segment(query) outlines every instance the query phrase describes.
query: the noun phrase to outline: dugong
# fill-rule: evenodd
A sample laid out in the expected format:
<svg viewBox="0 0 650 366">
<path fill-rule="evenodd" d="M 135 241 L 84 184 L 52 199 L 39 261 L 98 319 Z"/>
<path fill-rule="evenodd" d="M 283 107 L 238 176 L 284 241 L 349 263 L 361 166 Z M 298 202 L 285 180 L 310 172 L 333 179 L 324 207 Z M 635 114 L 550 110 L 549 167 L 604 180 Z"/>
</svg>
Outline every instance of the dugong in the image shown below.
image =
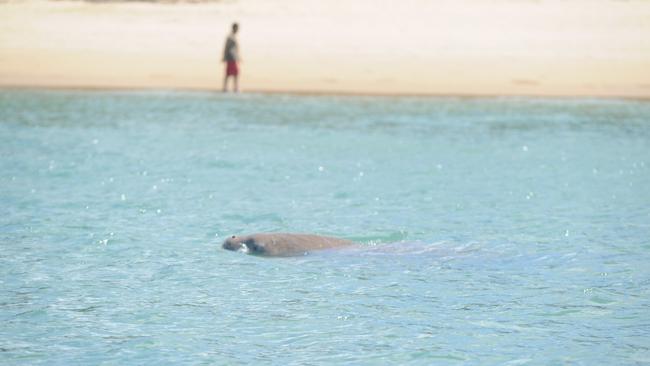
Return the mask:
<svg viewBox="0 0 650 366">
<path fill-rule="evenodd" d="M 353 245 L 354 242 L 347 240 L 330 237 L 308 234 L 278 233 L 258 233 L 242 236 L 232 235 L 223 242 L 222 247 L 227 250 L 238 251 L 243 251 L 249 254 L 268 256 L 293 256 L 302 255 L 312 251 L 332 248 Z"/>
</svg>

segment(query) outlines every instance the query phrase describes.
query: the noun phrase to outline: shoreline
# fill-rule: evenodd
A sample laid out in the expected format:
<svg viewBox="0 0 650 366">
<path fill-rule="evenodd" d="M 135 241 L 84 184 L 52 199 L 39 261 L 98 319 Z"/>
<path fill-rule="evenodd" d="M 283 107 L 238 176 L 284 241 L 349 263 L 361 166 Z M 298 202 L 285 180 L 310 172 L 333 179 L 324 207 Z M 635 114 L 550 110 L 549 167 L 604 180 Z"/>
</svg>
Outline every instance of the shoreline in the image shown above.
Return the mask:
<svg viewBox="0 0 650 366">
<path fill-rule="evenodd" d="M 619 100 L 645 102 L 650 102 L 650 96 L 605 95 L 541 94 L 483 94 L 461 93 L 419 93 L 348 91 L 314 90 L 249 89 L 238 93 L 224 93 L 218 88 L 184 87 L 173 88 L 149 87 L 110 86 L 62 85 L 0 85 L 0 91 L 17 91 L 88 92 L 94 92 L 98 93 L 105 92 L 157 92 L 166 93 L 170 92 L 183 93 L 205 93 L 225 95 L 249 94 L 258 95 L 283 95 L 313 97 L 359 97 L 382 98 L 448 98 L 471 99 L 515 99 L 519 98 L 532 99 L 581 100 L 585 99 L 608 100 Z"/>
<path fill-rule="evenodd" d="M 25 0 L 5 3 L 0 9 L 0 88 L 14 87 L 95 90 L 217 90 L 221 87 L 223 72 L 221 53 L 231 22 L 235 20 L 241 24 L 242 84 L 244 91 L 306 95 L 475 96 L 504 96 L 650 99 L 650 46 L 643 36 L 650 31 L 650 2 L 602 2 L 549 0 L 542 2 L 515 2 L 511 0 L 471 0 L 462 4 L 448 0 L 433 3 L 425 0 L 406 0 L 388 8 L 370 0 L 358 0 L 342 3 L 313 0 L 288 0 L 281 6 L 261 0 L 170 4 L 130 2 L 85 2 Z"/>
</svg>

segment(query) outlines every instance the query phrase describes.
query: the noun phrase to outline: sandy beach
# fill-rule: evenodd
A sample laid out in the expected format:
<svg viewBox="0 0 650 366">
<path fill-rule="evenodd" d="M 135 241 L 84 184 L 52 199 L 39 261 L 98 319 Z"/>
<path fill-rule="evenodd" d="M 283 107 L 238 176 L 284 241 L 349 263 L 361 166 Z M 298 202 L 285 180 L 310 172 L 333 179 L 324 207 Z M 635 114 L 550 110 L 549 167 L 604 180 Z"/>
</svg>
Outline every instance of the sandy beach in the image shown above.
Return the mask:
<svg viewBox="0 0 650 366">
<path fill-rule="evenodd" d="M 514 1 L 510 0 L 432 1 L 420 0 L 390 1 L 357 0 L 346 2 L 332 2 L 308 0 L 264 1 L 227 1 L 190 3 L 50 1 L 10 1 L 0 3 L 0 87 L 47 87 L 196 89 L 220 89 L 223 69 L 220 59 L 224 40 L 233 20 L 241 23 L 242 87 L 244 91 L 278 91 L 342 93 L 596 96 L 650 97 L 650 1 Z"/>
</svg>

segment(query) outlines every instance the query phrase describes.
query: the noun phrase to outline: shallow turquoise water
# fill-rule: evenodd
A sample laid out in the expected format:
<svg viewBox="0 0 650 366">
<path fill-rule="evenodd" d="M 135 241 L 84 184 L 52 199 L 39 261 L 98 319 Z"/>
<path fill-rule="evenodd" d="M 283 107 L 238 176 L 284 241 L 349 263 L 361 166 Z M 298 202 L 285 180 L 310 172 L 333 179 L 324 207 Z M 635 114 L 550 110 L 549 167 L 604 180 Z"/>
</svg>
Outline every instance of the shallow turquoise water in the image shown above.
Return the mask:
<svg viewBox="0 0 650 366">
<path fill-rule="evenodd" d="M 637 101 L 503 98 L 395 98 L 244 95 L 228 96 L 207 93 L 2 91 L 0 101 L 0 364 L 91 364 L 545 364 L 650 364 L 650 103 Z M 361 242 L 360 248 L 289 258 L 262 258 L 221 250 L 220 243 L 228 235 L 263 231 L 311 232 L 338 236 Z"/>
</svg>

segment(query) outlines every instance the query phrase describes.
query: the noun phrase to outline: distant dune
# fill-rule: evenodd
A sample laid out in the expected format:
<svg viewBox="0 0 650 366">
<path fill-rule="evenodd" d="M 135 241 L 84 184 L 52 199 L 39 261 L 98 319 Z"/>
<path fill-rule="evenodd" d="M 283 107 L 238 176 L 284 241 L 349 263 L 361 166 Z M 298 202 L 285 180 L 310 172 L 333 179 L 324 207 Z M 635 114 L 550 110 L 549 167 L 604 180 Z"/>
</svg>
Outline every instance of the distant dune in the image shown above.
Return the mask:
<svg viewBox="0 0 650 366">
<path fill-rule="evenodd" d="M 0 86 L 92 87 L 99 88 L 181 88 L 216 89 L 220 87 L 223 68 L 220 59 L 224 40 L 232 21 L 241 23 L 242 85 L 244 90 L 403 94 L 569 95 L 650 97 L 650 1 L 562 0 L 521 1 L 505 0 L 432 1 L 426 0 L 360 0 L 340 1 L 296 0 L 192 0 L 186 1 L 106 0 L 52 1 L 23 0 L 0 2 Z"/>
</svg>

